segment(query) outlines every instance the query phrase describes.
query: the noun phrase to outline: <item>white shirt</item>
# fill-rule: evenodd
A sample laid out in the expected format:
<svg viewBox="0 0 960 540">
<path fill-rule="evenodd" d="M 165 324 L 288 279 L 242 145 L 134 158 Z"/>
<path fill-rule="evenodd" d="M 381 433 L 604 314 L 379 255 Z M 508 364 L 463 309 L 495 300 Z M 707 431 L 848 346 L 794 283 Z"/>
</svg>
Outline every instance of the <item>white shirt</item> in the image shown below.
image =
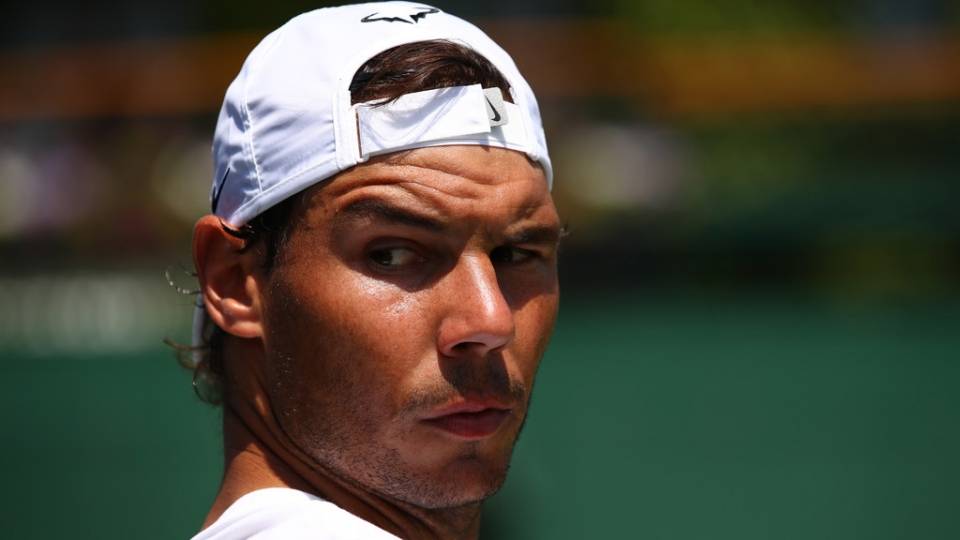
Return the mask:
<svg viewBox="0 0 960 540">
<path fill-rule="evenodd" d="M 301 491 L 287 488 L 267 488 L 248 493 L 237 500 L 210 526 L 194 536 L 192 540 L 237 540 L 241 539 L 278 540 L 320 539 L 325 540 L 397 540 L 395 536 L 325 500 Z"/>
</svg>

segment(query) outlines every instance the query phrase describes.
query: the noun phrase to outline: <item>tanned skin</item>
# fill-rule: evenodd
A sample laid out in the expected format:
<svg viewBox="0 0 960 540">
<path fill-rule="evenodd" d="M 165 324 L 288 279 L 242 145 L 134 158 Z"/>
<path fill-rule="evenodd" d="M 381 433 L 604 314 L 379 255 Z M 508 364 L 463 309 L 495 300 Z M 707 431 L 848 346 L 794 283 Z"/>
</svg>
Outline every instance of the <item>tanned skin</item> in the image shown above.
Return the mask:
<svg viewBox="0 0 960 540">
<path fill-rule="evenodd" d="M 516 438 L 525 419 L 537 368 L 554 325 L 559 297 L 556 262 L 560 223 L 541 168 L 517 151 L 479 146 L 447 146 L 410 150 L 370 160 L 308 190 L 294 212 L 290 234 L 270 272 L 264 270 L 262 249 L 243 249 L 244 241 L 227 234 L 216 216 L 204 216 L 195 227 L 194 258 L 209 316 L 227 335 L 224 352 L 228 388 L 224 412 L 225 470 L 222 486 L 203 526 L 211 524 L 242 495 L 266 487 L 289 487 L 313 493 L 402 538 L 477 538 L 482 502 L 502 485 Z"/>
</svg>

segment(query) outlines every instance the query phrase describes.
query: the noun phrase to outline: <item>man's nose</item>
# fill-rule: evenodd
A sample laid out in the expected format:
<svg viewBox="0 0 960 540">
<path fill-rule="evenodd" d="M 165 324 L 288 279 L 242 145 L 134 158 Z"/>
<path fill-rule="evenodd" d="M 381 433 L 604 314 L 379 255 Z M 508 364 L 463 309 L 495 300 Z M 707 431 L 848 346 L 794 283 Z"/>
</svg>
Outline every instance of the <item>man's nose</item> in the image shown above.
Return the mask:
<svg viewBox="0 0 960 540">
<path fill-rule="evenodd" d="M 487 255 L 474 256 L 463 256 L 454 269 L 447 276 L 448 283 L 444 291 L 447 310 L 438 330 L 438 347 L 441 354 L 451 357 L 468 354 L 481 356 L 506 345 L 513 339 L 515 331 L 514 316 L 511 308 L 500 287 L 495 267 Z"/>
</svg>

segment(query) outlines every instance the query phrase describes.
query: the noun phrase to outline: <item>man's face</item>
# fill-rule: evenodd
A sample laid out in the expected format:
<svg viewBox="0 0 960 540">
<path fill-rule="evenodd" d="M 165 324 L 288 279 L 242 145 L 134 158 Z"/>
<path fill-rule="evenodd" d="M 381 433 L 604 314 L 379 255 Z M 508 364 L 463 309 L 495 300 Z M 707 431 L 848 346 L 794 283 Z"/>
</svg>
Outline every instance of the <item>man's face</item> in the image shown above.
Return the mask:
<svg viewBox="0 0 960 540">
<path fill-rule="evenodd" d="M 477 146 L 453 146 L 416 149 L 373 160 L 343 173 L 306 193 L 276 267 L 264 280 L 264 346 L 269 400 L 289 439 L 322 468 L 365 489 L 423 507 L 440 509 L 480 501 L 501 486 L 513 447 L 526 414 L 536 371 L 555 321 L 558 299 L 556 252 L 560 226 L 542 171 L 517 151 Z"/>
</svg>

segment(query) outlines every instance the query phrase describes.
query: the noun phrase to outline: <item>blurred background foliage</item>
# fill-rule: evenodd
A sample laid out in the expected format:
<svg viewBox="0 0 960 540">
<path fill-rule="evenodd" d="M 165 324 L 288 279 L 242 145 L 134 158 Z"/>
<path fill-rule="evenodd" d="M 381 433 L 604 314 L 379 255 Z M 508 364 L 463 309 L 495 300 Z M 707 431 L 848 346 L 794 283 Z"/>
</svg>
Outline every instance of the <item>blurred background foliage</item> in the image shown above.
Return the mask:
<svg viewBox="0 0 960 540">
<path fill-rule="evenodd" d="M 535 406 L 506 489 L 491 501 L 483 530 L 489 538 L 639 537 L 644 538 L 957 538 L 955 487 L 960 479 L 957 393 L 960 293 L 960 57 L 960 3 L 951 0 L 769 1 L 435 1 L 435 5 L 475 21 L 511 51 L 540 98 L 557 174 L 555 198 L 572 231 L 561 260 L 564 299 L 556 338 L 545 360 Z M 183 538 L 197 527 L 216 488 L 220 466 L 217 411 L 198 403 L 162 337 L 187 340 L 191 302 L 167 286 L 164 270 L 189 289 L 191 225 L 208 205 L 211 137 L 219 102 L 249 49 L 272 28 L 323 1 L 134 1 L 124 3 L 47 1 L 11 3 L 0 20 L 0 338 L 4 445 L 0 455 L 11 488 L 3 498 L 3 519 L 15 537 Z"/>
</svg>

